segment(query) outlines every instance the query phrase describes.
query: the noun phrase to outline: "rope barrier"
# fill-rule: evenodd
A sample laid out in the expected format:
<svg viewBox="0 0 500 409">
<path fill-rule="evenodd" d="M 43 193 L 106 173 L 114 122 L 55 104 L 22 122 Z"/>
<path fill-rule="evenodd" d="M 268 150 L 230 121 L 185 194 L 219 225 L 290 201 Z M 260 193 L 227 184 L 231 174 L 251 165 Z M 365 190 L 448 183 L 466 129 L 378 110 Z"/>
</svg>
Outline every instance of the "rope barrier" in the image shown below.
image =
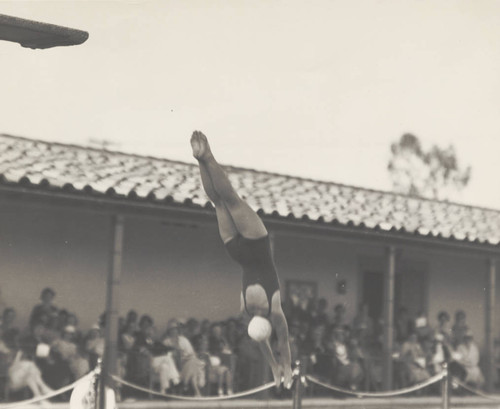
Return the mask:
<svg viewBox="0 0 500 409">
<path fill-rule="evenodd" d="M 426 381 L 416 385 L 409 387 L 397 390 L 384 392 L 358 392 L 328 384 L 325 383 L 310 375 L 306 375 L 307 380 L 318 385 L 323 387 L 334 391 L 352 395 L 360 398 L 365 397 L 386 397 L 397 396 L 413 392 L 424 388 L 440 381 L 445 377 L 445 373 L 443 372 L 433 376 Z"/>
<path fill-rule="evenodd" d="M 71 384 L 54 391 L 45 395 L 40 396 L 25 400 L 9 404 L 0 404 L 0 409 L 9 409 L 17 407 L 29 405 L 35 403 L 55 397 L 73 389 L 77 384 L 89 378 L 94 376 L 95 372 L 93 371 L 86 375 Z"/>
<path fill-rule="evenodd" d="M 112 376 L 113 380 L 131 388 L 154 395 L 166 398 L 188 401 L 215 401 L 233 399 L 244 397 L 260 392 L 270 389 L 275 385 L 275 382 L 271 382 L 249 390 L 230 395 L 219 397 L 214 396 L 208 397 L 191 397 L 179 395 L 162 393 L 129 382 L 115 376 Z"/>
<path fill-rule="evenodd" d="M 454 377 L 453 379 L 452 377 L 452 382 L 456 384 L 466 390 L 477 395 L 493 401 L 500 402 L 500 398 L 496 397 L 486 394 L 479 390 L 471 387 Z"/>
</svg>

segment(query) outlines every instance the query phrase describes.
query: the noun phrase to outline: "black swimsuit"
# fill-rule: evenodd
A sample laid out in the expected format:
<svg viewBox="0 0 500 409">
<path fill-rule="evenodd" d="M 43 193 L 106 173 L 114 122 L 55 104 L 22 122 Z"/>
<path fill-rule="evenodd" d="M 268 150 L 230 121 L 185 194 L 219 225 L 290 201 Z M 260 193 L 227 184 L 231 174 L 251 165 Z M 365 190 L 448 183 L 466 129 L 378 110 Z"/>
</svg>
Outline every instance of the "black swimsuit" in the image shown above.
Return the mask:
<svg viewBox="0 0 500 409">
<path fill-rule="evenodd" d="M 246 300 L 246 291 L 247 287 L 253 284 L 260 284 L 264 289 L 267 295 L 269 308 L 268 313 L 268 317 L 271 311 L 271 307 L 272 297 L 276 290 L 279 290 L 279 281 L 274 263 L 268 234 L 260 239 L 247 239 L 239 234 L 224 244 L 229 254 L 234 260 L 240 264 L 243 270 L 243 294 L 245 306 L 245 310 L 251 315 L 248 311 Z"/>
</svg>

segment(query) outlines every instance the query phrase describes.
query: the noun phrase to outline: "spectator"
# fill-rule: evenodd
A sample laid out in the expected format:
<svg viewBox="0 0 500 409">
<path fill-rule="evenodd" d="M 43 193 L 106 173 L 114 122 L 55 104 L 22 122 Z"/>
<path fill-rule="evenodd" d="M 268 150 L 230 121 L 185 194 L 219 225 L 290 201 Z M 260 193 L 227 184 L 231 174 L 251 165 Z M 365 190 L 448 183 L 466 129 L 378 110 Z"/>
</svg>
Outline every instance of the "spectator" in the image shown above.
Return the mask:
<svg viewBox="0 0 500 409">
<path fill-rule="evenodd" d="M 433 335 L 433 331 L 428 322 L 427 316 L 422 311 L 417 314 L 414 325 L 414 330 L 417 335 L 418 340 L 422 347 L 432 341 Z M 426 349 L 424 346 L 424 352 Z"/>
<path fill-rule="evenodd" d="M 154 335 L 153 319 L 148 315 L 142 315 L 139 321 L 139 330 L 135 336 L 135 343 L 128 357 L 127 364 L 127 375 L 130 380 L 140 385 L 147 386 L 149 383 L 151 370 L 152 356 L 151 350 L 154 344 L 153 333 Z"/>
<path fill-rule="evenodd" d="M 149 336 L 148 338 L 150 341 L 144 346 L 151 355 L 151 368 L 154 376 L 158 381 L 160 385 L 160 391 L 162 392 L 169 391 L 171 387 L 179 385 L 180 381 L 180 376 L 173 355 L 173 348 L 165 346 L 161 342 L 154 340 L 154 327 L 150 326 L 147 331 Z"/>
<path fill-rule="evenodd" d="M 482 387 L 484 383 L 484 378 L 479 366 L 480 354 L 477 346 L 473 339 L 473 333 L 468 329 L 463 336 L 463 341 L 457 348 L 455 355 L 455 361 L 465 369 L 465 382 L 475 387 Z"/>
<path fill-rule="evenodd" d="M 83 376 L 90 371 L 88 359 L 85 359 L 80 353 L 76 340 L 76 328 L 72 326 L 67 326 L 63 329 L 63 333 L 61 338 L 54 342 L 52 349 L 58 353 L 61 359 L 68 368 L 72 376 L 72 381 L 83 377 Z"/>
<path fill-rule="evenodd" d="M 430 377 L 430 376 L 426 368 L 427 366 L 425 353 L 419 343 L 417 334 L 415 332 L 409 335 L 408 340 L 404 342 L 401 348 L 401 359 L 405 368 L 405 373 L 408 383 L 411 385 L 424 381 Z"/>
<path fill-rule="evenodd" d="M 210 358 L 212 365 L 217 367 L 219 381 L 218 382 L 218 393 L 220 397 L 224 394 L 223 387 L 225 383 L 227 395 L 233 394 L 233 361 L 232 363 L 233 353 L 232 348 L 224 335 L 220 324 L 216 323 L 212 325 L 211 334 L 209 340 L 209 352 L 211 356 Z M 217 361 L 219 365 L 213 365 L 213 361 Z M 215 357 L 219 359 L 214 360 Z"/>
<path fill-rule="evenodd" d="M 181 378 L 186 390 L 191 386 L 196 396 L 200 396 L 201 379 L 203 379 L 204 369 L 203 361 L 198 359 L 192 346 L 188 339 L 184 336 L 179 334 L 179 326 L 177 320 L 170 320 L 167 325 L 166 335 L 163 340 L 163 344 L 168 347 L 172 347 L 177 353 L 179 359 L 179 363 L 178 367 L 181 368 Z"/>
<path fill-rule="evenodd" d="M 187 322 L 185 330 L 185 335 L 191 343 L 193 345 L 198 344 L 198 339 L 196 339 L 200 336 L 201 330 L 201 326 L 199 322 L 199 321 L 194 318 L 190 318 Z"/>
<path fill-rule="evenodd" d="M 438 323 L 435 332 L 443 337 L 442 342 L 446 345 L 452 345 L 452 330 L 450 324 L 450 315 L 445 311 L 440 311 L 437 317 Z"/>
<path fill-rule="evenodd" d="M 405 342 L 413 331 L 414 330 L 413 325 L 408 312 L 407 307 L 401 306 L 398 310 L 396 315 L 395 324 L 396 340 L 401 344 Z"/>
<path fill-rule="evenodd" d="M 309 340 L 305 344 L 305 348 L 309 356 L 309 360 L 312 366 L 312 372 L 316 375 L 323 379 L 330 380 L 333 368 L 332 357 L 328 355 L 324 342 L 325 336 L 325 331 L 326 327 L 323 325 L 316 325 L 312 327 Z"/>
<path fill-rule="evenodd" d="M 26 387 L 30 389 L 34 397 L 41 396 L 52 392 L 52 389 L 46 385 L 46 384 L 42 379 L 41 372 L 33 361 L 26 358 L 22 351 L 18 350 L 13 361 L 8 370 L 8 383 L 7 388 L 12 391 L 18 391 Z"/>
<path fill-rule="evenodd" d="M 454 347 L 456 348 L 464 342 L 464 337 L 468 330 L 468 326 L 466 322 L 466 313 L 462 310 L 458 310 L 455 314 L 455 321 L 452 328 L 452 342 Z"/>
<path fill-rule="evenodd" d="M 35 306 L 32 311 L 30 318 L 30 328 L 33 328 L 36 324 L 41 323 L 45 326 L 48 327 L 54 323 L 57 319 L 58 313 L 58 309 L 52 304 L 56 294 L 55 291 L 51 288 L 48 287 L 42 290 L 40 298 L 41 298 L 41 303 Z"/>
<path fill-rule="evenodd" d="M 363 372 L 360 360 L 362 357 L 360 350 L 358 348 L 357 341 L 354 341 L 348 349 L 346 334 L 345 330 L 341 327 L 335 327 L 332 332 L 330 339 L 328 351 L 334 356 L 333 366 L 333 380 L 335 384 L 354 390 L 359 390 L 363 377 Z"/>
<path fill-rule="evenodd" d="M 341 328 L 349 334 L 350 332 L 350 327 L 346 320 L 346 313 L 345 306 L 342 304 L 337 304 L 334 308 L 334 316 L 332 322 L 333 327 L 336 328 Z"/>
<path fill-rule="evenodd" d="M 84 347 L 85 351 L 89 358 L 89 366 L 91 369 L 95 368 L 97 364 L 99 359 L 102 359 L 104 352 L 104 339 L 101 328 L 98 324 L 94 324 L 89 331 L 86 338 Z"/>
<path fill-rule="evenodd" d="M 369 315 L 368 305 L 366 304 L 361 305 L 357 314 L 353 321 L 353 336 L 357 338 L 361 347 L 364 348 L 368 347 L 373 341 L 374 333 L 373 321 Z"/>
</svg>

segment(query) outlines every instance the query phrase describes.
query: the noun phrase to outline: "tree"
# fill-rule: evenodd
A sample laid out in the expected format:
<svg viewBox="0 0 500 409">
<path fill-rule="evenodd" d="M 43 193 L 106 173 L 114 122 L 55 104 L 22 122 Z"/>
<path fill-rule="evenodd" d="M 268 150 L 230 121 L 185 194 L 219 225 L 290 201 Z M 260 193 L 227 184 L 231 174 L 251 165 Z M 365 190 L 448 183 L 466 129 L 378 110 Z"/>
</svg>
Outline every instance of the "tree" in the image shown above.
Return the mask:
<svg viewBox="0 0 500 409">
<path fill-rule="evenodd" d="M 388 169 L 392 182 L 394 191 L 416 197 L 425 197 L 438 200 L 447 200 L 468 185 L 471 175 L 471 167 L 467 166 L 464 170 L 460 167 L 454 147 L 451 145 L 445 149 L 434 144 L 428 151 L 424 150 L 417 136 L 410 134 L 403 134 L 399 141 L 391 144 L 391 157 L 388 164 Z"/>
</svg>

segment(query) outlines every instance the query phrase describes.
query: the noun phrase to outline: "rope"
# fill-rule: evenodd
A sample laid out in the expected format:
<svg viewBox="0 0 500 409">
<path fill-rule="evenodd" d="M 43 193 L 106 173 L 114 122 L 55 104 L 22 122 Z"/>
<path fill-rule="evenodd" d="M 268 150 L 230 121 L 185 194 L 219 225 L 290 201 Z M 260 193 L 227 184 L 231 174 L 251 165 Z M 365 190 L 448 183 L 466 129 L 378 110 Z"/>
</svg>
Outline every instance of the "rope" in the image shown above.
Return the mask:
<svg viewBox="0 0 500 409">
<path fill-rule="evenodd" d="M 59 389 L 45 395 L 40 396 L 29 399 L 28 400 L 20 401 L 10 404 L 1 404 L 0 409 L 9 409 L 21 406 L 25 406 L 45 400 L 49 399 L 62 394 L 74 388 L 78 383 L 83 381 L 89 378 L 94 376 L 94 370 L 71 384 Z"/>
<path fill-rule="evenodd" d="M 443 372 L 433 376 L 426 381 L 422 383 L 409 387 L 402 389 L 392 391 L 382 392 L 358 392 L 347 389 L 324 383 L 316 378 L 309 375 L 305 376 L 308 380 L 327 389 L 333 390 L 334 391 L 352 395 L 360 398 L 365 397 L 388 397 L 401 395 L 413 392 L 422 389 L 443 379 L 445 375 Z"/>
<path fill-rule="evenodd" d="M 211 397 L 192 397 L 170 394 L 163 393 L 159 392 L 146 388 L 140 386 L 126 381 L 122 379 L 115 376 L 111 376 L 114 380 L 122 384 L 143 392 L 149 393 L 153 395 L 173 399 L 188 401 L 215 401 L 232 399 L 244 397 L 263 391 L 270 389 L 275 385 L 275 382 L 271 382 L 249 390 L 226 396 L 218 397 L 213 396 Z"/>
<path fill-rule="evenodd" d="M 454 377 L 452 380 L 452 382 L 463 388 L 468 391 L 477 395 L 493 401 L 500 402 L 500 398 L 496 397 L 486 394 L 479 390 L 471 387 L 462 382 L 456 378 Z"/>
</svg>

